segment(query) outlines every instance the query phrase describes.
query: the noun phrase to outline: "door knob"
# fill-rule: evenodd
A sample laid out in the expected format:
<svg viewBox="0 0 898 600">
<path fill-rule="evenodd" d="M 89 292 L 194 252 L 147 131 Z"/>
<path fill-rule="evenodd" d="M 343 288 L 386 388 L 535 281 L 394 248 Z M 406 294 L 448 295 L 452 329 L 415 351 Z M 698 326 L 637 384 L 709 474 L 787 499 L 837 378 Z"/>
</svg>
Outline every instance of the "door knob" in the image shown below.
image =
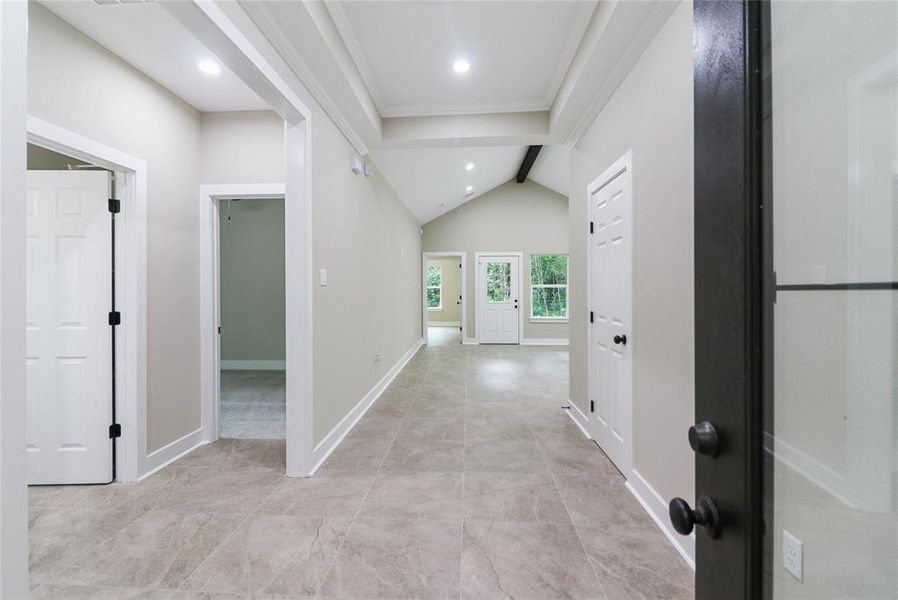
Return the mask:
<svg viewBox="0 0 898 600">
<path fill-rule="evenodd" d="M 614 343 L 617 344 L 622 345 L 626 345 L 627 343 L 627 337 L 624 333 L 624 335 L 615 335 L 613 338 Z"/>
<path fill-rule="evenodd" d="M 669 507 L 669 514 L 672 525 L 677 532 L 683 535 L 688 535 L 693 531 L 695 524 L 704 527 L 711 538 L 716 538 L 720 536 L 721 530 L 720 516 L 716 506 L 710 498 L 700 496 L 694 511 L 684 499 L 678 497 L 671 500 Z"/>
<path fill-rule="evenodd" d="M 694 452 L 712 457 L 718 456 L 718 435 L 715 427 L 708 420 L 689 427 L 688 436 L 689 443 Z"/>
</svg>

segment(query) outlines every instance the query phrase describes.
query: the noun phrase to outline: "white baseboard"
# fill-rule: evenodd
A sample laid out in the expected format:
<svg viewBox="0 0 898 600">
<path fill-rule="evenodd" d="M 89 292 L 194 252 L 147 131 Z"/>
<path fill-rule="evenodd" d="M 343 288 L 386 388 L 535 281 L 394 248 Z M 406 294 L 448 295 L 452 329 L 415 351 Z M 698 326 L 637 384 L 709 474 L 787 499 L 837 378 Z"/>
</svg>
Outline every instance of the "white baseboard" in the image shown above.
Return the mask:
<svg viewBox="0 0 898 600">
<path fill-rule="evenodd" d="M 668 504 L 663 498 L 641 475 L 637 470 L 633 469 L 625 484 L 627 488 L 648 513 L 693 571 L 695 570 L 695 540 L 694 533 L 689 536 L 682 536 L 674 530 L 669 520 Z"/>
<path fill-rule="evenodd" d="M 140 475 L 137 481 L 142 481 L 200 446 L 206 443 L 203 435 L 204 431 L 202 427 L 170 443 L 147 455 Z"/>
<path fill-rule="evenodd" d="M 569 339 L 532 338 L 527 339 L 521 339 L 520 345 L 547 346 L 569 346 Z"/>
<path fill-rule="evenodd" d="M 223 370 L 261 370 L 286 371 L 286 360 L 220 360 L 220 368 Z"/>
<path fill-rule="evenodd" d="M 378 398 L 419 349 L 423 346 L 423 339 L 419 339 L 406 353 L 384 376 L 330 432 L 314 447 L 312 459 L 313 467 L 307 476 L 313 475 Z"/>
<path fill-rule="evenodd" d="M 464 338 L 463 341 L 463 345 L 479 345 L 479 341 L 475 338 Z"/>
<path fill-rule="evenodd" d="M 587 416 L 569 399 L 567 399 L 569 410 L 567 411 L 569 416 L 578 427 L 587 439 L 589 440 L 593 439 L 589 432 Z"/>
<path fill-rule="evenodd" d="M 807 453 L 781 439 L 775 437 L 767 431 L 763 433 L 763 448 L 775 458 L 800 475 L 847 506 L 856 510 L 860 508 L 854 497 L 851 480 L 817 460 Z"/>
<path fill-rule="evenodd" d="M 460 322 L 442 322 L 430 321 L 427 323 L 428 327 L 460 327 Z"/>
</svg>

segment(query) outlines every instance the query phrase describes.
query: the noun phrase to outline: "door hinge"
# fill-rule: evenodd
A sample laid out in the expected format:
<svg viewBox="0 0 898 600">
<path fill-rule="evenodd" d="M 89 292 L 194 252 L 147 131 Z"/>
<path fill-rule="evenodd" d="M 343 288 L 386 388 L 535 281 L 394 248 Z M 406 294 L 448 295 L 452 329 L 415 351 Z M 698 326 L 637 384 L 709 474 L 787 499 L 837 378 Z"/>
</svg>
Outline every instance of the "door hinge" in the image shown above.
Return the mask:
<svg viewBox="0 0 898 600">
<path fill-rule="evenodd" d="M 221 332 L 221 326 L 218 326 L 217 328 L 217 332 L 220 336 Z"/>
<path fill-rule="evenodd" d="M 594 222 L 591 221 L 589 225 L 590 234 L 593 234 L 594 232 Z"/>
<path fill-rule="evenodd" d="M 110 311 L 108 317 L 108 322 L 110 326 L 116 326 L 121 324 L 121 313 L 118 311 Z"/>
<path fill-rule="evenodd" d="M 114 423 L 109 426 L 109 439 L 113 439 L 121 437 L 121 425 L 118 423 Z"/>
<path fill-rule="evenodd" d="M 590 402 L 590 412 L 594 413 L 595 411 L 594 401 L 592 399 Z"/>
<path fill-rule="evenodd" d="M 590 323 L 593 323 L 594 321 L 594 312 L 592 311 L 590 311 L 589 316 Z"/>
<path fill-rule="evenodd" d="M 120 213 L 121 209 L 121 202 L 119 199 L 111 198 L 108 201 L 108 212 L 113 213 L 111 214 L 116 214 Z"/>
</svg>

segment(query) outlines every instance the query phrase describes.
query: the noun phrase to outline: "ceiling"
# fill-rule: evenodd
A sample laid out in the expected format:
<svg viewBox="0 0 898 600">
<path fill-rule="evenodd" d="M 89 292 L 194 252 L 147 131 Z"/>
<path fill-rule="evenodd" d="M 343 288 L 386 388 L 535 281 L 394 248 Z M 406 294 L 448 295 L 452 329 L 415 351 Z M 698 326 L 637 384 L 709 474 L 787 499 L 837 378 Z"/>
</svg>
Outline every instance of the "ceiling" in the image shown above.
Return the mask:
<svg viewBox="0 0 898 600">
<path fill-rule="evenodd" d="M 325 4 L 382 117 L 391 117 L 533 111 L 543 111 L 549 109 L 595 9 L 596 1 L 527 1 L 416 2 L 370 1 L 329 2 Z M 470 62 L 470 71 L 461 75 L 453 71 L 452 64 L 459 57 Z"/>
<path fill-rule="evenodd" d="M 483 146 L 476 147 L 424 148 L 377 150 L 371 152 L 370 156 L 375 165 L 390 182 L 419 223 L 425 223 L 515 178 L 528 146 Z M 567 164 L 568 148 L 552 145 L 541 150 L 528 178 L 565 196 L 568 176 Z M 468 185 L 474 186 L 471 195 L 467 196 L 465 190 Z M 475 166 L 470 171 L 465 169 L 468 162 Z"/>
<path fill-rule="evenodd" d="M 91 0 L 42 1 L 48 9 L 134 67 L 202 112 L 268 109 L 268 105 L 226 67 L 168 12 L 154 2 L 142 3 L 100 4 Z M 199 60 L 215 60 L 221 67 L 220 75 L 212 76 L 201 73 L 197 67 Z"/>
</svg>

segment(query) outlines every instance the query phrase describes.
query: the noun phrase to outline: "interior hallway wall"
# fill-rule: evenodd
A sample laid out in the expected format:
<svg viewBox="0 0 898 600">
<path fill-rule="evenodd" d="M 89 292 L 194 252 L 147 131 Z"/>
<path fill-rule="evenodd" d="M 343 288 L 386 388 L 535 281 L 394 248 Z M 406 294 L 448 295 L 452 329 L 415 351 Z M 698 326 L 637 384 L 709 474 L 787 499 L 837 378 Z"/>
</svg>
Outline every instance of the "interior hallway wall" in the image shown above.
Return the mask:
<svg viewBox="0 0 898 600">
<path fill-rule="evenodd" d="M 524 326 L 521 339 L 568 339 L 568 322 L 535 322 L 530 320 L 531 300 L 529 267 L 531 254 L 567 254 L 569 250 L 568 198 L 529 180 L 519 184 L 512 180 L 449 212 L 423 225 L 422 245 L 425 252 L 449 251 L 463 251 L 467 252 L 466 280 L 466 322 L 465 335 L 470 338 L 476 337 L 475 304 L 476 252 L 524 252 L 521 270 L 523 293 L 521 308 L 524 312 Z"/>
<path fill-rule="evenodd" d="M 149 453 L 200 428 L 199 315 L 198 213 L 197 204 L 199 164 L 200 114 L 193 108 L 34 2 L 29 2 L 28 75 L 29 114 L 146 160 L 148 169 L 147 228 L 147 330 L 147 444 Z"/>
<path fill-rule="evenodd" d="M 452 324 L 456 326 L 460 326 L 460 310 L 459 299 L 461 292 L 461 279 L 460 256 L 454 257 L 430 258 L 427 262 L 428 267 L 432 266 L 440 268 L 442 275 L 441 308 L 434 310 L 428 309 L 428 324 Z"/>
<path fill-rule="evenodd" d="M 223 201 L 220 206 L 220 234 L 219 238 L 220 258 L 220 355 L 224 368 L 227 361 L 283 363 L 285 358 L 285 244 L 284 199 L 267 199 L 263 200 Z M 283 365 L 269 365 L 265 368 L 283 368 Z"/>
<path fill-rule="evenodd" d="M 571 242 L 571 324 L 570 373 L 571 400 L 588 415 L 587 366 L 587 228 L 588 218 L 587 185 L 628 151 L 632 150 L 634 230 L 633 321 L 634 468 L 666 501 L 676 496 L 691 499 L 694 495 L 694 457 L 685 435 L 694 418 L 693 112 L 692 4 L 685 1 L 679 5 L 571 153 L 570 220 Z"/>
<path fill-rule="evenodd" d="M 225 2 L 217 5 L 235 24 L 310 110 L 313 248 L 313 438 L 317 445 L 422 337 L 421 244 L 419 225 L 384 178 L 377 172 L 370 178 L 353 174 L 349 167 L 351 157 L 362 158 L 250 19 L 239 4 Z M 318 275 L 321 268 L 328 270 L 328 286 L 318 285 Z M 370 306 L 377 306 L 376 316 L 371 318 Z M 380 360 L 375 363 L 374 354 L 380 354 Z"/>
<path fill-rule="evenodd" d="M 200 183 L 207 184 L 280 183 L 284 183 L 284 122 L 274 111 L 233 111 L 201 113 L 200 148 Z"/>
</svg>

